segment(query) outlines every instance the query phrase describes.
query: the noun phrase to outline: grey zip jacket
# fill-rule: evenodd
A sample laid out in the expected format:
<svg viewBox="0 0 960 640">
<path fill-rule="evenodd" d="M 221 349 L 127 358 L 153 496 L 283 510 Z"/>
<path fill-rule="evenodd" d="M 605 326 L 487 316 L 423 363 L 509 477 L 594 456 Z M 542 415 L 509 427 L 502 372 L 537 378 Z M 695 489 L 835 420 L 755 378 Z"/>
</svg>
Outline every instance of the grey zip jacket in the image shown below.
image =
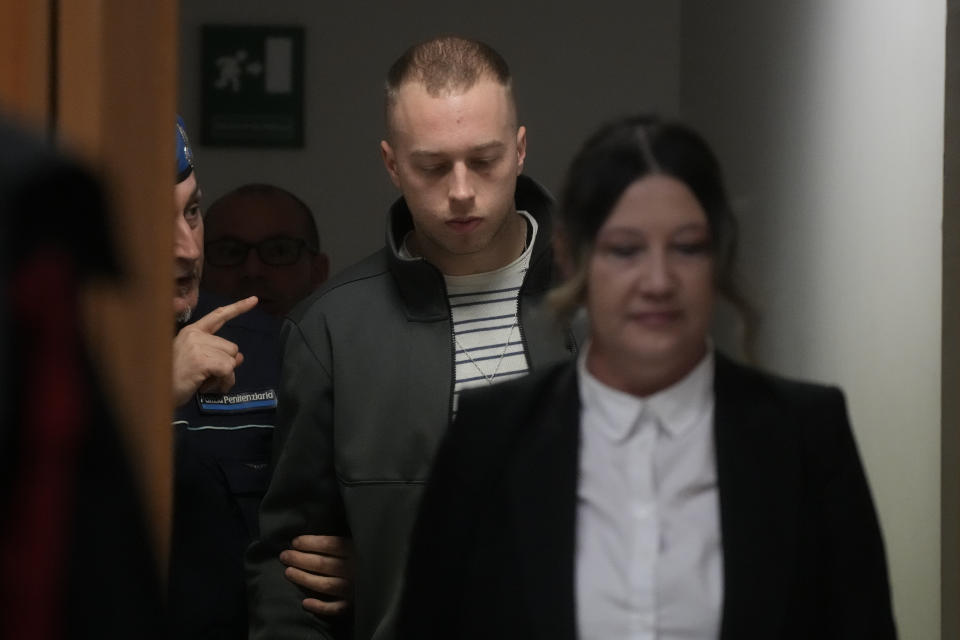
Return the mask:
<svg viewBox="0 0 960 640">
<path fill-rule="evenodd" d="M 270 486 L 260 508 L 260 539 L 247 550 L 247 565 L 252 639 L 324 638 L 392 639 L 407 555 L 408 541 L 435 451 L 451 420 L 454 377 L 454 351 L 450 313 L 443 275 L 425 260 L 401 260 L 397 251 L 413 222 L 405 202 L 400 198 L 389 211 L 385 247 L 344 271 L 293 310 L 283 327 L 283 363 Z M 542 305 L 543 296 L 554 282 L 549 194 L 533 180 L 520 175 L 515 196 L 517 207 L 530 213 L 539 223 L 530 264 L 519 298 L 520 329 L 529 367 L 534 370 L 570 357 L 576 348 L 571 333 L 560 329 Z M 301 533 L 351 536 L 355 555 L 354 608 L 339 618 L 323 619 L 304 611 L 300 602 L 308 594 L 285 579 L 279 555 Z"/>
</svg>

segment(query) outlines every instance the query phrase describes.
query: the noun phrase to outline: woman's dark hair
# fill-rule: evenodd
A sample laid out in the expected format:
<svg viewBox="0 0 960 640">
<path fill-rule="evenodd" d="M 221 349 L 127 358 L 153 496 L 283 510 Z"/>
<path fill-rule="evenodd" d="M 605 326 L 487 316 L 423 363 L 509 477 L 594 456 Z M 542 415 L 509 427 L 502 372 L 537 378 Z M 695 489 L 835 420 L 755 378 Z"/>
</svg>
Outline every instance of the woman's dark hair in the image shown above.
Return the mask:
<svg viewBox="0 0 960 640">
<path fill-rule="evenodd" d="M 709 227 L 716 289 L 737 311 L 743 324 L 745 345 L 747 352 L 755 329 L 756 314 L 738 287 L 734 274 L 738 228 L 727 198 L 718 161 L 703 138 L 687 126 L 652 116 L 641 115 L 628 117 L 604 125 L 589 138 L 575 157 L 568 171 L 559 206 L 558 239 L 558 254 L 571 271 L 569 279 L 550 294 L 550 302 L 562 317 L 568 317 L 585 301 L 587 267 L 597 233 L 626 189 L 637 180 L 655 174 L 673 177 L 689 188 L 706 214 Z"/>
</svg>

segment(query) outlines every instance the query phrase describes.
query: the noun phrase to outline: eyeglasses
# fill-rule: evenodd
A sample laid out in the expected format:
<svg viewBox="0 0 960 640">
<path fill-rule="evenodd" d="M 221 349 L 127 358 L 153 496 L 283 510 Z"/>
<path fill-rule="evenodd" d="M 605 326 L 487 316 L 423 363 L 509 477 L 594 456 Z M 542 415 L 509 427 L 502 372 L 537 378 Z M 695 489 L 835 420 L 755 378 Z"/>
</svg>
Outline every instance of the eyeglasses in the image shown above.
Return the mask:
<svg viewBox="0 0 960 640">
<path fill-rule="evenodd" d="M 261 262 L 271 266 L 284 266 L 296 263 L 304 250 L 315 255 L 318 251 L 310 247 L 301 239 L 280 236 L 267 239 L 255 244 L 250 244 L 234 239 L 226 238 L 205 244 L 205 262 L 211 265 L 221 267 L 237 267 L 245 261 L 250 250 L 255 249 Z"/>
</svg>

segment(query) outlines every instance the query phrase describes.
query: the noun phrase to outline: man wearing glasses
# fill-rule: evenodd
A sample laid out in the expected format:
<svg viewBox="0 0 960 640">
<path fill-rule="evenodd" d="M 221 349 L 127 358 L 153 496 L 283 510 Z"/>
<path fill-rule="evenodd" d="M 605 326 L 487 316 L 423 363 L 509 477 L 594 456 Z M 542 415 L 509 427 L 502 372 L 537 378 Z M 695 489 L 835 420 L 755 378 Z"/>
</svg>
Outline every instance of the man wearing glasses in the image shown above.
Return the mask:
<svg viewBox="0 0 960 640">
<path fill-rule="evenodd" d="M 272 315 L 283 317 L 300 301 L 326 280 L 329 269 L 329 258 L 320 251 L 318 233 L 313 214 L 304 202 L 284 189 L 268 184 L 248 184 L 233 190 L 216 201 L 209 207 L 204 220 L 206 235 L 203 288 L 234 300 L 254 295 L 259 299 L 258 308 Z"/>
</svg>

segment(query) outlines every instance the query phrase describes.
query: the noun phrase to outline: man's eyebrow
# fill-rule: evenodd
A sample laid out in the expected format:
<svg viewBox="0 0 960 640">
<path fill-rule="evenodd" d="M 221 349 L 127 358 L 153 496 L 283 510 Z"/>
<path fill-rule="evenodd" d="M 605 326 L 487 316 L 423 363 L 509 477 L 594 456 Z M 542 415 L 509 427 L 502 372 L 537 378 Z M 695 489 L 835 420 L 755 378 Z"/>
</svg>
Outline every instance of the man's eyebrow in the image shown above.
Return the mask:
<svg viewBox="0 0 960 640">
<path fill-rule="evenodd" d="M 498 151 L 506 146 L 502 141 L 493 141 L 486 143 L 472 147 L 471 150 L 473 152 Z"/>
<path fill-rule="evenodd" d="M 410 155 L 416 158 L 425 159 L 430 159 L 446 157 L 444 156 L 447 155 L 440 152 L 425 150 L 413 150 Z"/>
<path fill-rule="evenodd" d="M 507 146 L 501 141 L 492 141 L 486 143 L 480 144 L 469 148 L 468 153 L 480 153 L 492 151 L 499 151 Z M 439 151 L 435 151 L 424 149 L 417 149 L 412 151 L 410 155 L 415 158 L 424 159 L 439 159 L 448 157 L 449 154 Z"/>
</svg>

